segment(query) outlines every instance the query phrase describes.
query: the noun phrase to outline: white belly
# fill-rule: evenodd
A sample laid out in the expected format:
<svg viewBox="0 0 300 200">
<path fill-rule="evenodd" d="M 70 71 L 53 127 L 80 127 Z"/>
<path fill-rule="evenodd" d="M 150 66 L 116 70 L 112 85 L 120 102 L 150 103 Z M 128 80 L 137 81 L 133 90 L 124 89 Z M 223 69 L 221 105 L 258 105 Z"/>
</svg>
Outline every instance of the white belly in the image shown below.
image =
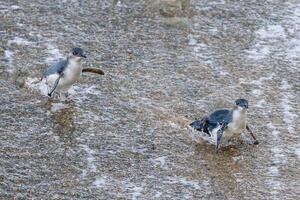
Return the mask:
<svg viewBox="0 0 300 200">
<path fill-rule="evenodd" d="M 60 80 L 58 86 L 58 88 L 60 91 L 67 92 L 72 85 L 78 80 L 79 80 L 81 73 L 82 69 L 76 70 L 67 68 L 64 73 L 64 75 Z"/>
<path fill-rule="evenodd" d="M 60 79 L 58 85 L 56 89 L 56 91 L 61 92 L 67 92 L 70 88 L 80 77 L 82 71 L 82 67 L 80 63 L 76 64 L 71 64 L 65 69 L 64 74 Z M 46 80 L 47 85 L 51 88 L 55 87 L 54 86 L 55 81 L 58 79 L 59 75 L 57 74 L 52 74 L 47 77 Z"/>
<path fill-rule="evenodd" d="M 228 124 L 228 128 L 224 131 L 224 136 L 227 137 L 232 137 L 232 136 L 241 134 L 245 129 L 246 127 L 246 111 L 244 110 L 235 110 L 233 113 L 233 117 L 232 122 Z"/>
</svg>

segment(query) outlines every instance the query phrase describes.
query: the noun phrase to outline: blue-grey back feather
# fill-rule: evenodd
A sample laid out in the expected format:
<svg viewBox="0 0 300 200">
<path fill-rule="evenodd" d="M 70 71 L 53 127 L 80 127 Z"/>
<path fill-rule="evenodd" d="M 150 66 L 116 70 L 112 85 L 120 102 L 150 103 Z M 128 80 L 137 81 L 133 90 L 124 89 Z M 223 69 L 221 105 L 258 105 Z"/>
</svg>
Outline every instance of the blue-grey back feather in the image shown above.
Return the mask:
<svg viewBox="0 0 300 200">
<path fill-rule="evenodd" d="M 232 121 L 232 112 L 234 111 L 227 109 L 221 109 L 213 112 L 209 115 L 204 117 L 200 120 L 196 120 L 189 125 L 199 131 L 202 131 L 210 135 L 211 135 L 211 131 L 215 128 L 218 127 L 219 123 L 223 123 L 224 122 L 228 124 Z"/>
<path fill-rule="evenodd" d="M 66 59 L 64 60 L 62 60 L 56 63 L 51 65 L 47 68 L 43 74 L 43 77 L 46 77 L 52 74 L 60 74 L 64 71 L 68 64 L 68 60 Z"/>
<path fill-rule="evenodd" d="M 212 113 L 208 116 L 208 121 L 211 123 L 217 123 L 226 122 L 227 124 L 231 122 L 232 120 L 232 110 L 226 109 L 219 109 L 221 110 L 217 110 Z"/>
</svg>

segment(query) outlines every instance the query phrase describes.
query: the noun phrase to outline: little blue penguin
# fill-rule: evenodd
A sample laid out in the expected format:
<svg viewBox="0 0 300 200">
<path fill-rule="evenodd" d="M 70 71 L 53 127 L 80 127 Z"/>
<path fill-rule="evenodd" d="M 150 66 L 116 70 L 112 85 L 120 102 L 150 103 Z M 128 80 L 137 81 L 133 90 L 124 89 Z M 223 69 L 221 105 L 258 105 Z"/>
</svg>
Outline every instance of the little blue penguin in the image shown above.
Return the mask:
<svg viewBox="0 0 300 200">
<path fill-rule="evenodd" d="M 213 138 L 216 143 L 216 153 L 219 150 L 221 142 L 222 136 L 231 137 L 236 134 L 241 134 L 243 130 L 247 129 L 254 140 L 254 145 L 259 143 L 250 128 L 247 122 L 247 117 L 248 101 L 245 99 L 236 99 L 235 102 L 235 106 L 231 109 L 220 109 L 216 110 L 209 114 L 203 117 L 200 120 L 196 120 L 189 125 L 198 131 L 204 132 L 209 136 Z"/>
<path fill-rule="evenodd" d="M 81 48 L 77 47 L 76 47 L 71 50 L 71 51 L 67 58 L 68 59 L 62 60 L 50 66 L 45 70 L 41 79 L 42 81 L 44 80 L 48 86 L 48 96 L 52 96 L 53 92 L 58 92 L 60 97 L 61 101 L 67 100 L 68 92 L 68 91 L 77 80 L 79 79 L 83 69 L 82 64 L 82 59 L 87 57 L 86 56 Z"/>
</svg>

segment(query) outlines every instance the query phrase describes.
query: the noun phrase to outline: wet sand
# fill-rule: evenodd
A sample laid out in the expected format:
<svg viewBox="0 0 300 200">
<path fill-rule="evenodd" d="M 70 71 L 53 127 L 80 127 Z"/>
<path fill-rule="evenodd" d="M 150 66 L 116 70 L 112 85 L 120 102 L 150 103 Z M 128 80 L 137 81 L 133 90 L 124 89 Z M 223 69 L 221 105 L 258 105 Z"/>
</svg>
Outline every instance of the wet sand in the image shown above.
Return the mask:
<svg viewBox="0 0 300 200">
<path fill-rule="evenodd" d="M 73 1 L 44 1 L 40 0 L 20 1 L 0 1 L 0 93 L 0 199 L 207 199 L 297 199 L 300 194 L 300 156 L 299 123 L 300 71 L 299 66 L 300 44 L 300 4 L 295 1 L 238 2 L 228 1 L 191 1 L 190 13 L 173 17 L 163 15 L 159 9 L 147 1 L 91 1 L 84 3 Z M 186 124 L 216 108 L 231 107 L 234 100 L 240 96 L 249 100 L 248 121 L 260 142 L 258 146 L 251 145 L 251 137 L 246 132 L 231 145 L 223 147 L 218 155 L 214 153 L 214 146 L 202 142 L 198 135 L 186 128 Z M 85 73 L 71 91 L 73 102 L 68 104 L 49 99 L 41 94 L 42 86 L 33 84 L 46 66 L 64 57 L 72 46 L 79 46 L 85 49 L 88 58 L 83 65 L 97 67 L 106 72 L 104 76 Z"/>
</svg>

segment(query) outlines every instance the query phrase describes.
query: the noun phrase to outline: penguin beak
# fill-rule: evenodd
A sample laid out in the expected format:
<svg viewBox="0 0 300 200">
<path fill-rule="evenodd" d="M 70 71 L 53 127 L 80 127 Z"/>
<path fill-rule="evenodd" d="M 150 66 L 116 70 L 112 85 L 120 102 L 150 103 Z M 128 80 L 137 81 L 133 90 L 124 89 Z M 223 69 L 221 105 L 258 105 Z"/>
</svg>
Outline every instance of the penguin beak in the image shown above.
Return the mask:
<svg viewBox="0 0 300 200">
<path fill-rule="evenodd" d="M 83 55 L 83 54 L 79 57 L 86 58 L 86 55 Z"/>
</svg>

